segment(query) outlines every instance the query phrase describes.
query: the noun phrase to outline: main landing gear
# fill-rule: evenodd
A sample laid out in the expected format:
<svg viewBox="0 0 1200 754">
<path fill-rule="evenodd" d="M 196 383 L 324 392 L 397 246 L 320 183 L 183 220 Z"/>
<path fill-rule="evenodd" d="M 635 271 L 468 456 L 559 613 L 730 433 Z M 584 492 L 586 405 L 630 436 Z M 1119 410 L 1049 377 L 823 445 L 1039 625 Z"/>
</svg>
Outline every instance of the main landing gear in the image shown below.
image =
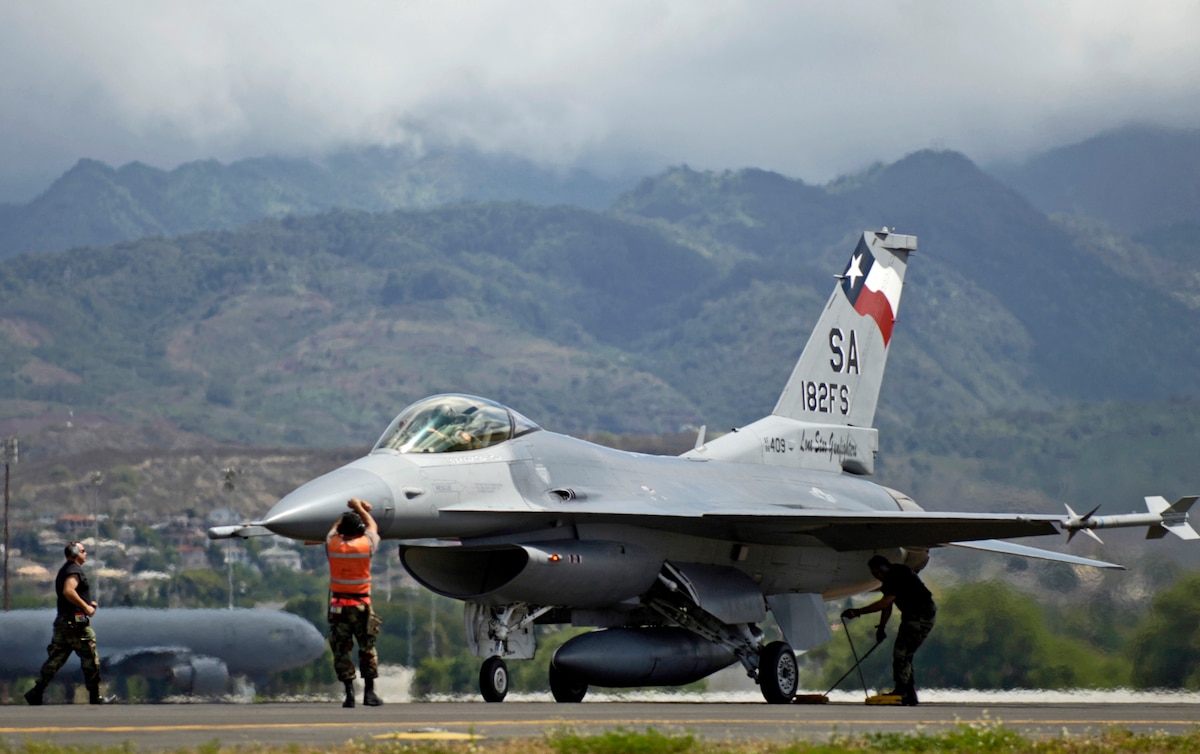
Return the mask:
<svg viewBox="0 0 1200 754">
<path fill-rule="evenodd" d="M 789 644 L 782 641 L 774 641 L 764 646 L 759 653 L 758 680 L 761 692 L 768 703 L 775 704 L 788 704 L 795 698 L 799 681 L 798 665 L 796 657 Z"/>
</svg>

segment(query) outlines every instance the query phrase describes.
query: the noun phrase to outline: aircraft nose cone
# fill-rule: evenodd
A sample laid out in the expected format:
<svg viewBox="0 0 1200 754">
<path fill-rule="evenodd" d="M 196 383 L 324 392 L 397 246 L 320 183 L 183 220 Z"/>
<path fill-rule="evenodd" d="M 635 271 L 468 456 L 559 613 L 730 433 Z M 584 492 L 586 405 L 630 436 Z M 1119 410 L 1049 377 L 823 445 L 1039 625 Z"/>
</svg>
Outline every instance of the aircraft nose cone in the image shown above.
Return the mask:
<svg viewBox="0 0 1200 754">
<path fill-rule="evenodd" d="M 304 661 L 299 664 L 310 662 L 322 656 L 326 646 L 326 638 L 309 622 L 305 621 L 301 631 L 302 635 L 295 653 Z"/>
<path fill-rule="evenodd" d="M 306 483 L 280 500 L 258 524 L 279 535 L 311 541 L 322 541 L 339 517 L 348 510 L 347 501 L 356 497 L 369 502 L 376 513 L 394 505 L 391 490 L 381 476 L 362 468 L 342 467 Z"/>
</svg>

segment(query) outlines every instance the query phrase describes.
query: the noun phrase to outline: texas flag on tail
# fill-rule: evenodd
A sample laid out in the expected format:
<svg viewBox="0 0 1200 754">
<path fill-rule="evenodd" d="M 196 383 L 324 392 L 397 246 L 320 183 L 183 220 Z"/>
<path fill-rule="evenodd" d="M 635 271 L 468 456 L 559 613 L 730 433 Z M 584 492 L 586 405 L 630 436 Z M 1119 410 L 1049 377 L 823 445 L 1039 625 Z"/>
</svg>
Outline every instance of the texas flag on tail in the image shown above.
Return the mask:
<svg viewBox="0 0 1200 754">
<path fill-rule="evenodd" d="M 885 347 L 890 341 L 902 287 L 902 281 L 898 274 L 891 269 L 878 264 L 866 244 L 860 242 L 842 277 L 842 289 L 856 312 L 864 316 L 870 316 L 875 320 L 883 336 Z"/>
</svg>

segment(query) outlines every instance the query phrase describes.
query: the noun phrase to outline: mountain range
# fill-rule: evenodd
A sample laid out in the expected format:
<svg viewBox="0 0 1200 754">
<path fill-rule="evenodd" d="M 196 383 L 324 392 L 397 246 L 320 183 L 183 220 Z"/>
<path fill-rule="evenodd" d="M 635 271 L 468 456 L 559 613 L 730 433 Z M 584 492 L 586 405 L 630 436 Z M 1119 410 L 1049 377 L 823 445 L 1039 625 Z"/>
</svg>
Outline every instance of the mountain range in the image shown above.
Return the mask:
<svg viewBox="0 0 1200 754">
<path fill-rule="evenodd" d="M 1195 450 L 1200 332 L 1193 324 L 1200 301 L 1200 260 L 1192 247 L 1196 203 L 1184 190 L 1200 171 L 1155 171 L 1154 160 L 1182 161 L 1197 145 L 1196 133 L 1145 129 L 1114 134 L 1033 158 L 1023 165 L 982 168 L 958 152 L 925 151 L 819 186 L 758 169 L 717 172 L 678 167 L 626 183 L 470 153 L 411 154 L 374 149 L 317 162 L 262 159 L 228 165 L 196 163 L 165 172 L 134 163 L 117 169 L 83 160 L 32 203 L 0 211 L 0 432 L 21 434 L 28 459 L 46 459 L 108 443 L 170 447 L 216 443 L 303 448 L 364 447 L 409 402 L 435 392 L 468 392 L 498 399 L 552 430 L 576 433 L 667 433 L 703 425 L 723 432 L 769 412 L 859 232 L 884 225 L 918 236 L 880 404 L 885 469 L 954 503 L 933 477 L 957 466 L 994 463 L 993 477 L 1039 470 L 1031 484 L 1047 490 L 1080 462 L 1061 433 L 1090 439 L 1107 449 L 1113 438 Z M 1156 209 L 1122 216 L 1121 188 L 1096 185 L 1122 177 L 1093 169 L 1097 160 L 1141 169 L 1139 202 Z M 1170 467 L 1157 474 L 1166 485 L 1187 486 L 1189 470 Z M 1114 426 L 1078 406 L 1113 406 Z M 1008 473 L 987 451 L 1025 460 Z M 1172 494 L 1128 478 L 1128 489 Z"/>
</svg>

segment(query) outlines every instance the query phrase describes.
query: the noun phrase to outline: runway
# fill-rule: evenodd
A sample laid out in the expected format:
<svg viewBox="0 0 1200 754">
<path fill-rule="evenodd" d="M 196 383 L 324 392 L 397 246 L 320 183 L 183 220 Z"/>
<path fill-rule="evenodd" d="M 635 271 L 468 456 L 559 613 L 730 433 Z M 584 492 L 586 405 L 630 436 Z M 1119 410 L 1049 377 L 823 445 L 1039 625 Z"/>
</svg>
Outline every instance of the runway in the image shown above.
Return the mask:
<svg viewBox="0 0 1200 754">
<path fill-rule="evenodd" d="M 599 733 L 620 729 L 642 732 L 649 728 L 666 733 L 687 733 L 710 740 L 824 741 L 834 734 L 853 735 L 875 732 L 934 732 L 962 724 L 1001 725 L 1032 736 L 1096 734 L 1111 726 L 1140 733 L 1182 734 L 1200 724 L 1200 703 L 1010 703 L 988 704 L 935 702 L 912 708 L 867 706 L 858 701 L 819 705 L 703 702 L 596 702 L 568 705 L 536 701 L 502 703 L 464 702 L 386 704 L 382 707 L 343 709 L 336 703 L 197 704 L 26 707 L 22 705 L 0 706 L 0 739 L 13 746 L 29 739 L 79 745 L 113 746 L 132 741 L 139 750 L 163 750 L 207 744 L 334 745 L 353 740 L 485 740 L 537 736 L 565 727 L 579 733 Z"/>
</svg>

